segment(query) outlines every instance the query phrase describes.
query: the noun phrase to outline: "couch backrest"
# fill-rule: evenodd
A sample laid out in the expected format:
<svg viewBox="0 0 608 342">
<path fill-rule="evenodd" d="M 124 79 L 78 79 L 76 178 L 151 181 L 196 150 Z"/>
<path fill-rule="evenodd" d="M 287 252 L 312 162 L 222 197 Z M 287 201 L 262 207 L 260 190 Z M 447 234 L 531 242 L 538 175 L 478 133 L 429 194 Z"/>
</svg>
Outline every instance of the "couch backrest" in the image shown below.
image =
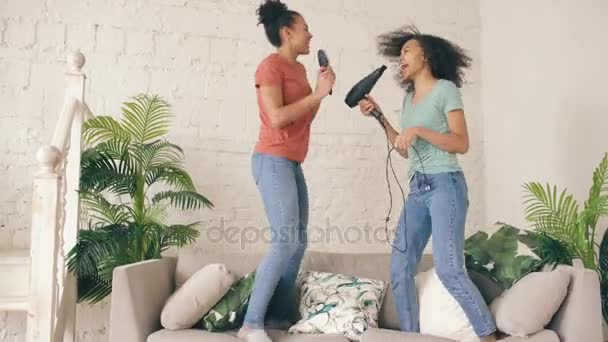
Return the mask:
<svg viewBox="0 0 608 342">
<path fill-rule="evenodd" d="M 303 270 L 337 273 L 386 281 L 390 282 L 390 254 L 386 253 L 369 254 L 357 253 L 339 253 L 312 251 L 308 250 L 301 265 Z M 210 263 L 222 263 L 230 270 L 241 276 L 256 269 L 264 254 L 252 253 L 216 253 L 210 254 L 201 250 L 189 249 L 183 249 L 179 254 L 176 270 L 176 287 L 180 286 L 199 269 Z M 393 295 L 388 283 L 379 319 L 380 328 L 399 329 L 399 323 Z M 485 282 L 482 277 L 471 275 L 472 279 L 477 285 L 488 302 L 499 293 L 490 283 Z M 419 272 L 426 271 L 433 266 L 432 255 L 424 255 L 418 268 Z"/>
</svg>

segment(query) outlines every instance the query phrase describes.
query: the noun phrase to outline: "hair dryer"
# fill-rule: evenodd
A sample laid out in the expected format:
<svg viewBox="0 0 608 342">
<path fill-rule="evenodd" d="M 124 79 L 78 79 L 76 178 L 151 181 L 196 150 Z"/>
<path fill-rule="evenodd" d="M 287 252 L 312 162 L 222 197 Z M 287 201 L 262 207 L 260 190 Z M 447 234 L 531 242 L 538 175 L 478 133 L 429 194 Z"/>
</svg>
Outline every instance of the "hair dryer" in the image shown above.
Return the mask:
<svg viewBox="0 0 608 342">
<path fill-rule="evenodd" d="M 370 93 L 372 89 L 387 68 L 384 64 L 382 66 L 376 69 L 352 87 L 350 91 L 346 94 L 345 102 L 351 109 L 358 104 L 366 95 Z M 380 119 L 381 113 L 377 109 L 373 109 L 371 113 L 376 119 Z"/>
</svg>

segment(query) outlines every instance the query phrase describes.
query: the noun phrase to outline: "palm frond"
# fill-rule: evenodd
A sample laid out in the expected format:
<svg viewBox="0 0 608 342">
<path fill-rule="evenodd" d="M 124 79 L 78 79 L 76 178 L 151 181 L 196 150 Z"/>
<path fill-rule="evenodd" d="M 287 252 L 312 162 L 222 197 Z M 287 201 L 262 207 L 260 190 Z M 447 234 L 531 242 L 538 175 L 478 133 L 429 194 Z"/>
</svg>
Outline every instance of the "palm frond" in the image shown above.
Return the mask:
<svg viewBox="0 0 608 342">
<path fill-rule="evenodd" d="M 178 208 L 182 210 L 196 210 L 205 207 L 209 208 L 213 208 L 213 204 L 204 196 L 195 192 L 187 191 L 165 191 L 157 193 L 153 198 L 152 201 L 154 203 L 158 203 L 165 200 L 169 200 L 171 205 Z"/>
<path fill-rule="evenodd" d="M 144 231 L 143 238 L 145 242 L 145 248 L 141 251 L 143 258 L 147 259 L 160 258 L 162 250 L 162 240 L 163 232 L 166 228 L 166 225 L 164 225 L 153 223 L 148 223 L 143 226 Z"/>
<path fill-rule="evenodd" d="M 133 156 L 140 164 L 144 170 L 154 167 L 166 164 L 181 164 L 183 157 L 183 151 L 180 147 L 165 140 L 158 140 L 151 143 L 143 144 L 135 144 L 133 148 Z"/>
<path fill-rule="evenodd" d="M 173 225 L 168 227 L 164 230 L 164 234 L 162 240 L 161 247 L 161 251 L 165 251 L 167 249 L 171 247 L 181 247 L 187 244 L 193 243 L 200 234 L 200 232 L 194 228 L 200 224 L 198 222 L 187 225 Z"/>
<path fill-rule="evenodd" d="M 523 243 L 527 246 L 542 260 L 543 264 L 554 268 L 561 264 L 572 265 L 572 261 L 574 257 L 568 245 L 559 240 L 553 238 L 542 232 L 539 233 L 531 231 L 526 231 L 518 236 L 519 241 Z"/>
<path fill-rule="evenodd" d="M 96 275 L 82 275 L 77 278 L 77 303 L 86 302 L 90 304 L 95 304 L 103 300 L 106 296 L 110 294 L 112 289 L 111 282 L 102 279 Z"/>
<path fill-rule="evenodd" d="M 102 153 L 112 159 L 119 161 L 123 160 L 131 161 L 127 159 L 131 143 L 130 139 L 110 139 L 96 145 L 92 148 L 87 149 L 84 153 L 85 156 L 89 156 L 89 154 L 93 157 L 95 156 L 94 152 Z"/>
<path fill-rule="evenodd" d="M 180 166 L 172 163 L 167 163 L 149 168 L 146 173 L 146 183 L 149 187 L 157 182 L 162 182 L 170 186 L 179 191 L 196 191 L 195 185 L 187 171 Z"/>
<path fill-rule="evenodd" d="M 104 196 L 99 193 L 85 192 L 80 192 L 80 198 L 86 210 L 94 214 L 89 216 L 96 219 L 101 223 L 107 225 L 125 225 L 129 220 L 132 217 L 127 205 L 122 204 L 118 205 L 110 203 Z"/>
<path fill-rule="evenodd" d="M 585 208 L 583 220 L 587 231 L 590 236 L 594 236 L 595 232 L 595 228 L 598 220 L 601 215 L 605 215 L 608 210 L 608 153 L 604 155 L 603 159 L 594 171 L 592 185 L 589 191 L 589 195 L 584 207 Z"/>
<path fill-rule="evenodd" d="M 67 266 L 69 271 L 75 273 L 78 277 L 85 276 L 93 276 L 97 275 L 97 266 L 100 261 L 109 256 L 118 253 L 121 248 L 120 242 L 124 239 L 124 226 L 118 225 L 110 225 L 97 230 L 86 230 L 80 231 L 78 237 L 76 245 L 68 252 L 67 259 Z"/>
<path fill-rule="evenodd" d="M 149 223 L 153 223 L 159 225 L 166 225 L 167 214 L 168 204 L 160 202 L 152 204 L 146 208 L 146 212 L 145 215 L 146 219 L 145 224 Z"/>
<path fill-rule="evenodd" d="M 112 116 L 98 116 L 86 121 L 83 126 L 83 137 L 86 144 L 91 145 L 108 140 L 113 139 L 125 140 L 129 138 L 129 134 Z"/>
<path fill-rule="evenodd" d="M 572 195 L 567 195 L 566 189 L 562 191 L 558 199 L 556 186 L 552 188 L 547 184 L 546 189 L 539 183 L 535 182 L 531 182 L 524 185 L 527 195 L 526 194 L 525 208 L 526 218 L 534 224 L 535 228 L 553 237 L 566 242 L 577 234 L 578 210 L 578 204 Z"/>
<path fill-rule="evenodd" d="M 117 193 L 118 195 L 133 194 L 135 190 L 135 168 L 128 154 L 122 156 L 121 160 L 115 160 L 110 153 L 94 149 L 85 151 L 82 156 L 81 163 L 81 169 L 80 190 L 84 192 L 99 192 L 107 190 Z"/>
<path fill-rule="evenodd" d="M 132 263 L 139 261 L 137 260 L 131 255 L 125 251 L 121 251 L 121 252 L 110 255 L 105 258 L 98 263 L 98 274 L 101 279 L 111 284 L 113 272 L 114 268 Z"/>
<path fill-rule="evenodd" d="M 594 171 L 593 176 L 593 180 L 591 188 L 589 192 L 589 198 L 598 198 L 604 193 L 608 196 L 608 153 L 606 153 L 600 163 Z"/>
<path fill-rule="evenodd" d="M 122 109 L 123 115 L 123 119 L 122 123 L 125 128 L 137 142 L 144 143 L 154 139 L 160 138 L 168 133 L 169 129 L 171 114 L 169 110 L 169 106 L 160 96 L 140 95 L 133 98 L 133 102 L 125 102 Z"/>
</svg>

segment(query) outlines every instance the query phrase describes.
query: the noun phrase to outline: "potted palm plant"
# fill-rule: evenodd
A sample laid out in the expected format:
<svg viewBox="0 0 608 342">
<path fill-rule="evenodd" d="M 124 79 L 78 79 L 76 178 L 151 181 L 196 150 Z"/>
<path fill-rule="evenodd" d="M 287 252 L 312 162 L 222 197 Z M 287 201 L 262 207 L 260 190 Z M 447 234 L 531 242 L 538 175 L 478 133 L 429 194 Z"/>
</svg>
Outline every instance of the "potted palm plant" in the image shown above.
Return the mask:
<svg viewBox="0 0 608 342">
<path fill-rule="evenodd" d="M 592 185 L 587 199 L 580 210 L 577 202 L 572 195 L 565 190 L 559 192 L 555 186 L 543 185 L 537 182 L 524 183 L 524 188 L 526 193 L 525 210 L 527 220 L 531 222 L 535 230 L 560 242 L 566 248 L 566 252 L 573 259 L 581 260 L 585 268 L 593 269 L 599 274 L 601 281 L 602 304 L 604 319 L 608 324 L 608 231 L 604 232 L 600 245 L 596 241 L 596 231 L 599 219 L 604 216 L 608 216 L 608 152 L 594 171 Z"/>
<path fill-rule="evenodd" d="M 167 219 L 168 209 L 172 207 L 182 210 L 194 210 L 213 207 L 212 203 L 197 191 L 191 178 L 183 166 L 183 150 L 165 139 L 169 131 L 171 116 L 170 107 L 160 96 L 138 95 L 122 105 L 122 119 L 118 121 L 109 116 L 99 116 L 85 122 L 83 132 L 86 147 L 82 154 L 81 163 L 80 198 L 83 215 L 82 224 L 77 243 L 68 254 L 67 268 L 78 277 L 78 301 L 99 302 L 111 292 L 112 273 L 115 267 L 149 259 L 161 258 L 162 253 L 172 247 L 180 247 L 195 241 L 198 236 L 197 222 L 184 224 L 168 224 Z"/>
</svg>

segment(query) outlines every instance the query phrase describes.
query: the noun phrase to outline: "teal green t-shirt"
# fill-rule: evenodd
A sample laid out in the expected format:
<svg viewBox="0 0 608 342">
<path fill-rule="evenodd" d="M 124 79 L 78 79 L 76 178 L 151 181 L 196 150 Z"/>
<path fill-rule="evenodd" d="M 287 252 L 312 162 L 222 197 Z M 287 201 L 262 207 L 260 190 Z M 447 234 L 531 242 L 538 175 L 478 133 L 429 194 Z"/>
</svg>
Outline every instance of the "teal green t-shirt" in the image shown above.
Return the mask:
<svg viewBox="0 0 608 342">
<path fill-rule="evenodd" d="M 448 133 L 449 131 L 447 116 L 450 111 L 458 109 L 463 109 L 462 97 L 460 91 L 453 82 L 440 79 L 436 83 L 431 91 L 414 106 L 412 106 L 412 101 L 413 93 L 408 93 L 404 98 L 401 116 L 401 126 L 403 129 L 411 127 L 421 126 L 442 133 Z M 446 172 L 461 171 L 456 155 L 445 151 L 419 138 L 413 145 L 420 155 L 415 152 L 414 148 L 410 147 L 408 153 L 410 161 L 408 175 L 410 177 L 416 172 L 431 174 Z"/>
</svg>

